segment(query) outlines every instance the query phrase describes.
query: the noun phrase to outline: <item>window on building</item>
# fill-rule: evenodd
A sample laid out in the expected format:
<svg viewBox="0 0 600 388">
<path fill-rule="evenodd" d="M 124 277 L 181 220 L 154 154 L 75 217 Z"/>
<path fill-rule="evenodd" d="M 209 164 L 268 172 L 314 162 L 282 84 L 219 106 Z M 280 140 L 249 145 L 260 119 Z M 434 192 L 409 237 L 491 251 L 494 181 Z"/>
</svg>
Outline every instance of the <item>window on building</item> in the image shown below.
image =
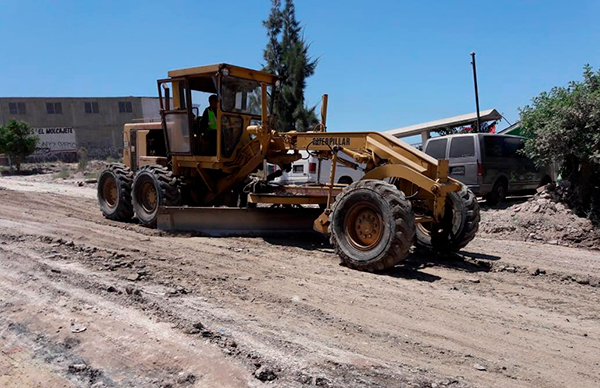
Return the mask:
<svg viewBox="0 0 600 388">
<path fill-rule="evenodd" d="M 132 113 L 132 104 L 131 102 L 127 102 L 121 101 L 117 104 L 119 104 L 119 112 L 122 113 Z"/>
<path fill-rule="evenodd" d="M 46 103 L 47 114 L 62 114 L 62 105 L 60 102 L 57 102 L 53 103 Z"/>
<path fill-rule="evenodd" d="M 17 103 L 18 102 L 9 102 L 9 113 L 14 115 L 15 114 L 26 114 L 26 108 L 25 103 L 21 102 Z"/>
<path fill-rule="evenodd" d="M 88 113 L 99 113 L 99 107 L 97 102 L 85 102 L 85 112 Z"/>
</svg>

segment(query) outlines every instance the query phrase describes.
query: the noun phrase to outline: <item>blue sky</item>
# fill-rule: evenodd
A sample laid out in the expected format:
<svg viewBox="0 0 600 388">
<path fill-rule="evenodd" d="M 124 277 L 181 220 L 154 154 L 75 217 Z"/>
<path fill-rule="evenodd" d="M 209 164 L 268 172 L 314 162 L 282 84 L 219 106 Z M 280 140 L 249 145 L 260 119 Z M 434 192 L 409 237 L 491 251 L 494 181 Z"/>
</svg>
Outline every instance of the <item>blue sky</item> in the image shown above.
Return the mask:
<svg viewBox="0 0 600 388">
<path fill-rule="evenodd" d="M 321 58 L 315 75 L 308 80 L 307 97 L 310 104 L 318 103 L 323 92 L 330 95 L 328 126 L 331 131 L 385 130 L 475 111 L 470 53 L 476 50 L 481 108 L 497 108 L 512 123 L 519 117 L 517 109 L 542 91 L 580 77 L 584 63 L 600 68 L 600 1 L 409 1 L 332 1 L 296 0 L 297 16 L 303 23 L 313 56 Z M 2 41 L 0 96 L 79 96 L 156 95 L 156 79 L 166 77 L 166 70 L 226 61 L 248 67 L 260 67 L 266 38 L 261 22 L 269 13 L 270 1 L 63 1 L 0 0 L 0 34 Z"/>
</svg>

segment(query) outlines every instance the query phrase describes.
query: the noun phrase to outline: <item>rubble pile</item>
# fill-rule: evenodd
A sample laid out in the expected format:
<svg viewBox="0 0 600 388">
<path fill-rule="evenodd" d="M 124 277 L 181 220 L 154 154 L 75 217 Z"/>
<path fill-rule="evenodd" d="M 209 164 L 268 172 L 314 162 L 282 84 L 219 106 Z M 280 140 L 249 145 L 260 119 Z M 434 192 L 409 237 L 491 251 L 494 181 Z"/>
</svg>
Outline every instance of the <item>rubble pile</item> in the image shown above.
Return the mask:
<svg viewBox="0 0 600 388">
<path fill-rule="evenodd" d="M 540 188 L 536 194 L 525 202 L 518 203 L 508 202 L 498 208 L 488 208 L 483 203 L 479 233 L 480 236 L 522 241 L 541 242 L 549 244 L 600 250 L 600 228 L 594 225 L 589 219 L 576 215 L 565 203 L 571 193 L 571 188 L 568 181 L 563 181 L 558 185 L 550 184 Z"/>
</svg>

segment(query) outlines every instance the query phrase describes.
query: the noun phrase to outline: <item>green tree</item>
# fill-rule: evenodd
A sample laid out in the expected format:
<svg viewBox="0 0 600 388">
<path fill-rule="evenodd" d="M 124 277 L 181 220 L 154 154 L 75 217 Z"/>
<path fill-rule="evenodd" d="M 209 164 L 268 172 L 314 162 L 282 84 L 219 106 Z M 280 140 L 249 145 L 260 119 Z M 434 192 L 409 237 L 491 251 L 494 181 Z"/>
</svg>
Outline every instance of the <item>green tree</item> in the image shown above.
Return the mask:
<svg viewBox="0 0 600 388">
<path fill-rule="evenodd" d="M 314 107 L 307 107 L 305 102 L 304 93 L 306 86 L 306 79 L 314 74 L 318 60 L 314 60 L 308 55 L 309 46 L 302 34 L 303 29 L 296 19 L 293 0 L 286 0 L 282 9 L 281 0 L 272 0 L 272 7 L 268 18 L 263 23 L 267 30 L 268 41 L 263 55 L 265 61 L 264 70 L 277 74 L 282 78 L 280 83 L 278 97 L 274 102 L 273 110 L 277 117 L 276 122 L 277 128 L 281 131 L 306 131 L 312 129 L 318 122 Z"/>
<path fill-rule="evenodd" d="M 34 152 L 38 141 L 38 137 L 32 134 L 32 128 L 25 122 L 11 119 L 5 127 L 0 127 L 0 153 L 5 153 L 8 157 L 10 169 L 12 172 L 14 166 L 19 172 L 21 163 L 25 158 Z"/>
<path fill-rule="evenodd" d="M 588 214 L 600 215 L 600 71 L 594 72 L 590 65 L 585 65 L 583 75 L 583 81 L 572 81 L 565 87 L 554 87 L 548 92 L 544 92 L 532 99 L 532 103 L 519 110 L 524 135 L 530 138 L 526 143 L 525 152 L 540 165 L 557 163 L 563 178 L 568 180 L 574 186 L 572 204 L 575 208 Z"/>
</svg>

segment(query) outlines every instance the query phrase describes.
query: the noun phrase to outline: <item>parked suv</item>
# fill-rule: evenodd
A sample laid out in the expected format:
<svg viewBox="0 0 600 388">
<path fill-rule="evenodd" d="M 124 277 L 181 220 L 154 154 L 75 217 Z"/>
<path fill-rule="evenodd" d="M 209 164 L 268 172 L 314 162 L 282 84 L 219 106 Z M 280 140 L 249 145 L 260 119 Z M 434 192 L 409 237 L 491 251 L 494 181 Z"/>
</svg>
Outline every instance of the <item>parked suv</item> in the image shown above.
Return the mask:
<svg viewBox="0 0 600 388">
<path fill-rule="evenodd" d="M 552 181 L 552 177 L 549 168 L 538 168 L 531 159 L 524 156 L 518 151 L 524 147 L 524 138 L 515 135 L 481 134 L 463 134 L 446 136 L 429 139 L 424 146 L 424 151 L 429 155 L 438 159 L 449 158 L 450 176 L 467 185 L 476 195 L 485 197 L 488 204 L 494 205 L 502 201 L 509 194 L 526 193 Z"/>
</svg>

